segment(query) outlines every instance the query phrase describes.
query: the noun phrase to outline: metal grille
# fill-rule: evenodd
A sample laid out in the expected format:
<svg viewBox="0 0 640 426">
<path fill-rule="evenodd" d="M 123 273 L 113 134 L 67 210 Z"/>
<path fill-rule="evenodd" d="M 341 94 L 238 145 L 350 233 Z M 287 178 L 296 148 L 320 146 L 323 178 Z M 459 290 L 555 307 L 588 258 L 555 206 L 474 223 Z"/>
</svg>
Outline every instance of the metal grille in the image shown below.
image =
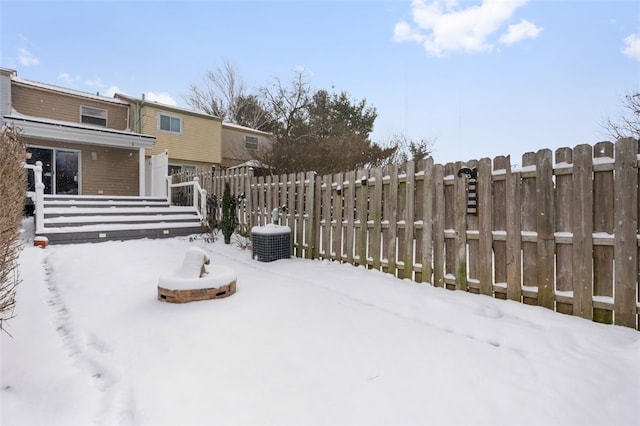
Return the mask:
<svg viewBox="0 0 640 426">
<path fill-rule="evenodd" d="M 291 231 L 287 228 L 283 228 L 282 233 L 268 233 L 252 232 L 252 258 L 264 262 L 269 262 L 281 259 L 290 258 L 291 254 Z"/>
</svg>

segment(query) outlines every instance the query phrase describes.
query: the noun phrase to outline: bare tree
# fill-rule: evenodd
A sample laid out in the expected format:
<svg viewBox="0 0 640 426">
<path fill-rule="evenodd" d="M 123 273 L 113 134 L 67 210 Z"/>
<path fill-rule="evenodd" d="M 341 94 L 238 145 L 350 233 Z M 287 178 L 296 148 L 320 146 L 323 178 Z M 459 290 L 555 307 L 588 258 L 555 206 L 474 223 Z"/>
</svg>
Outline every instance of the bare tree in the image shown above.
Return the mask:
<svg viewBox="0 0 640 426">
<path fill-rule="evenodd" d="M 25 146 L 17 131 L 9 126 L 4 126 L 0 138 L 0 200 L 2 200 L 0 204 L 0 330 L 7 332 L 4 327 L 5 322 L 14 317 L 15 297 L 16 286 L 20 283 L 17 267 L 21 246 L 19 240 L 19 232 L 24 209 L 24 199 L 26 191 L 26 176 L 23 164 L 26 159 L 26 151 Z"/>
<path fill-rule="evenodd" d="M 190 84 L 189 93 L 185 99 L 188 105 L 198 111 L 221 118 L 225 121 L 260 130 L 266 129 L 271 121 L 258 96 L 247 93 L 246 86 L 237 69 L 233 64 L 226 60 L 221 67 L 217 67 L 215 71 L 209 71 L 201 84 Z"/>
<path fill-rule="evenodd" d="M 303 69 L 296 69 L 294 77 L 288 85 L 283 83 L 279 78 L 275 78 L 269 86 L 262 87 L 259 91 L 273 120 L 272 131 L 277 138 L 283 138 L 300 137 L 295 132 L 300 129 L 299 123 L 304 122 L 308 116 L 308 107 L 311 101 L 311 91 L 310 84 Z"/>
<path fill-rule="evenodd" d="M 433 146 L 435 145 L 435 140 L 427 139 L 414 140 L 401 133 L 396 133 L 383 145 L 397 148 L 396 149 L 395 154 L 387 159 L 388 164 L 394 163 L 397 164 L 403 163 L 409 160 L 418 161 L 430 156 L 433 150 Z"/>
<path fill-rule="evenodd" d="M 233 117 L 237 98 L 243 95 L 245 88 L 244 83 L 240 78 L 236 69 L 229 61 L 225 60 L 222 67 L 217 67 L 215 71 L 208 71 L 201 86 L 196 84 L 190 84 L 190 92 L 186 99 L 187 103 L 196 110 L 225 119 Z"/>
<path fill-rule="evenodd" d="M 616 140 L 628 137 L 631 137 L 635 139 L 640 139 L 640 92 L 634 92 L 626 95 L 622 101 L 622 105 L 623 111 L 621 115 L 618 119 L 613 119 L 609 118 L 605 121 L 603 126 L 608 136 L 609 136 Z"/>
</svg>

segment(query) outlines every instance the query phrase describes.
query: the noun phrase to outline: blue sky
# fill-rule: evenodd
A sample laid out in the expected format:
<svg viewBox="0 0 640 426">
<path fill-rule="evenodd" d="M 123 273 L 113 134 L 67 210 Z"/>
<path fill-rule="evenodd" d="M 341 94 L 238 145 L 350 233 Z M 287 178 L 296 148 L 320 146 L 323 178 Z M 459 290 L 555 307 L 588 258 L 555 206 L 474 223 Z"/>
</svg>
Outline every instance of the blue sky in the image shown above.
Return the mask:
<svg viewBox="0 0 640 426">
<path fill-rule="evenodd" d="M 440 163 L 510 154 L 517 165 L 523 152 L 604 141 L 603 120 L 621 115 L 621 98 L 640 87 L 640 0 L 610 1 L 581 0 L 387 1 L 140 1 L 46 2 L 0 0 L 0 66 L 17 70 L 20 77 L 108 96 L 116 92 L 138 97 L 144 92 L 150 98 L 184 107 L 190 84 L 201 82 L 205 74 L 228 61 L 234 65 L 250 90 L 269 84 L 276 77 L 287 82 L 301 66 L 315 89 L 345 90 L 356 100 L 364 98 L 379 112 L 372 139 L 383 143 L 396 134 L 434 141 L 434 158 Z"/>
</svg>

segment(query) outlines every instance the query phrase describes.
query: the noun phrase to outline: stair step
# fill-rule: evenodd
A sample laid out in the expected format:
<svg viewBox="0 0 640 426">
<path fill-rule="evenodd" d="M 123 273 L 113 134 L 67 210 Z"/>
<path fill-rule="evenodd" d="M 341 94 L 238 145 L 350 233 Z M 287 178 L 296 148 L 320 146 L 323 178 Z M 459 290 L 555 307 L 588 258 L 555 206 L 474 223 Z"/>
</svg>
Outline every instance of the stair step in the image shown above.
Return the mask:
<svg viewBox="0 0 640 426">
<path fill-rule="evenodd" d="M 79 201 L 45 201 L 43 207 L 69 207 L 73 206 L 82 207 L 102 207 L 106 208 L 111 207 L 142 207 L 146 206 L 163 207 L 167 207 L 171 205 L 166 201 L 149 202 L 125 201 L 117 201 L 109 200 L 101 201 L 97 200 L 93 201 L 89 200 Z"/>
<path fill-rule="evenodd" d="M 163 227 L 165 228 L 145 229 L 112 230 L 68 232 L 71 228 L 67 228 L 60 232 L 42 234 L 48 237 L 49 244 L 89 243 L 149 238 L 167 238 L 190 235 L 204 231 L 198 227 L 187 227 L 183 228 Z"/>
<path fill-rule="evenodd" d="M 68 227 L 46 227 L 44 234 L 45 235 L 60 233 L 96 232 L 119 231 L 155 229 L 184 228 L 200 228 L 201 226 L 200 222 L 190 221 L 184 221 L 182 222 L 160 223 L 136 223 L 132 224 L 112 223 L 91 224 Z"/>
<path fill-rule="evenodd" d="M 43 210 L 45 216 L 63 216 L 92 215 L 121 215 L 125 214 L 132 215 L 146 215 L 161 214 L 194 213 L 197 211 L 193 207 L 177 206 L 155 207 L 78 207 L 70 206 L 68 207 L 45 207 Z"/>
<path fill-rule="evenodd" d="M 167 202 L 167 198 L 163 197 L 151 197 L 129 196 L 98 195 L 88 195 L 90 196 L 82 195 L 48 195 L 44 194 L 44 202 L 53 201 L 66 201 L 71 202 L 92 201 L 123 201 L 156 202 Z"/>
<path fill-rule="evenodd" d="M 192 212 L 194 214 L 174 214 L 142 215 L 135 216 L 129 215 L 105 215 L 57 216 L 44 219 L 45 228 L 52 226 L 78 226 L 84 224 L 115 223 L 129 224 L 134 223 L 175 222 L 200 221 L 200 216 Z"/>
<path fill-rule="evenodd" d="M 53 243 L 65 243 L 94 242 L 143 238 L 162 238 L 203 232 L 200 212 L 192 206 L 175 206 L 170 204 L 166 198 L 153 197 L 103 196 L 49 195 L 45 196 L 43 212 L 44 217 L 43 224 L 44 228 L 39 235 L 45 236 Z"/>
</svg>

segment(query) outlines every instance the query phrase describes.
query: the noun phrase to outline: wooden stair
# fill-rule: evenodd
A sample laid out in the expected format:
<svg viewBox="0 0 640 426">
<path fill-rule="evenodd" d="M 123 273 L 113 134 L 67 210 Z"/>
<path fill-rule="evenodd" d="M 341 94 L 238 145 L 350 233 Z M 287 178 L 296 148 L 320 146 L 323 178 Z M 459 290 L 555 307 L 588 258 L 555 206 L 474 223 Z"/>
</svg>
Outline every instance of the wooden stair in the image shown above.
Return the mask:
<svg viewBox="0 0 640 426">
<path fill-rule="evenodd" d="M 171 206 L 167 199 L 154 197 L 110 196 L 44 195 L 44 216 L 42 232 L 37 232 L 37 236 L 46 236 L 50 243 L 74 243 L 147 238 L 162 238 L 199 233 L 203 231 L 201 216 L 194 206 Z"/>
</svg>

